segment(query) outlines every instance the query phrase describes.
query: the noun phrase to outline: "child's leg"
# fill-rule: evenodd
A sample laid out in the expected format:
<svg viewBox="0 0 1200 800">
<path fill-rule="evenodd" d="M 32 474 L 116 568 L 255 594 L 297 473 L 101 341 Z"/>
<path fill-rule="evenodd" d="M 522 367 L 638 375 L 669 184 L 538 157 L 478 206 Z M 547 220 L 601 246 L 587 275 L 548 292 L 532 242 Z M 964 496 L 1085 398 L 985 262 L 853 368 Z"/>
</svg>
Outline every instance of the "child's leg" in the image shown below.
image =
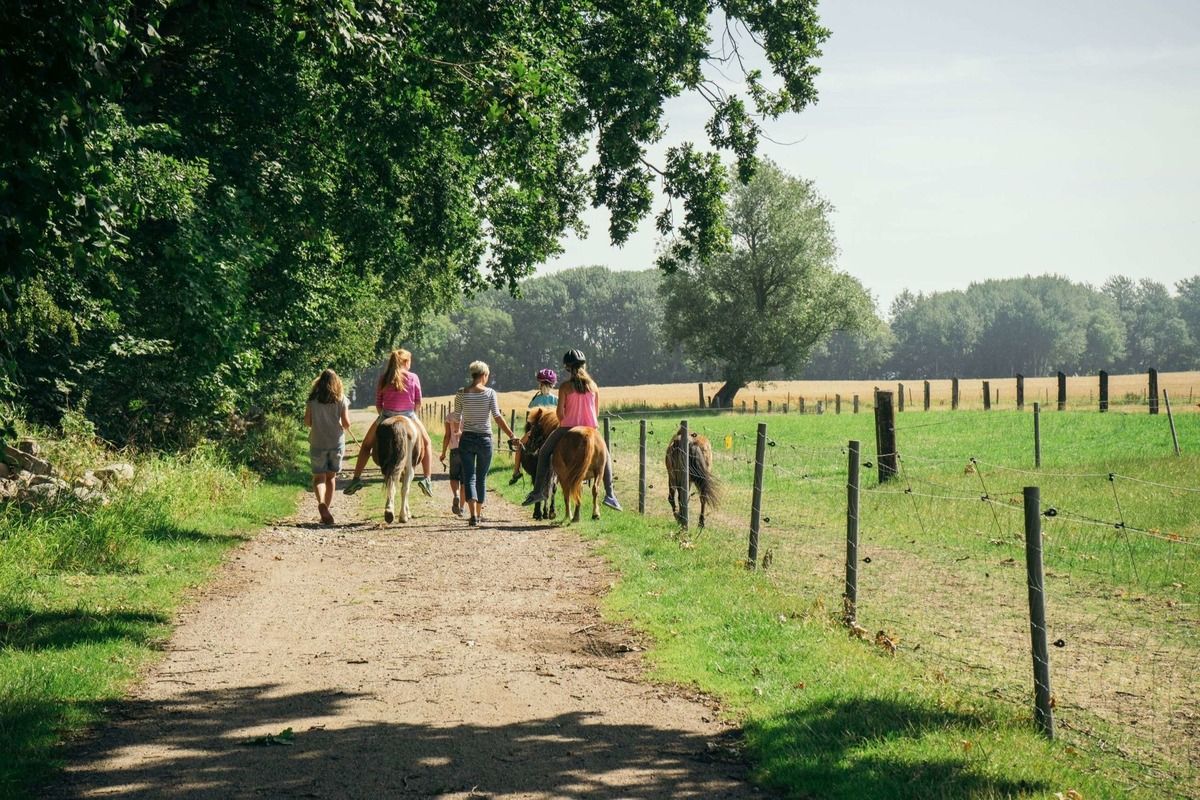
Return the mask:
<svg viewBox="0 0 1200 800">
<path fill-rule="evenodd" d="M 379 422 L 378 416 L 364 436 L 361 443 L 353 475 L 353 480 L 358 480 L 361 476 L 371 455 L 377 434 L 377 429 Z"/>
<path fill-rule="evenodd" d="M 427 431 L 421 425 L 421 430 L 423 438 L 423 454 L 422 461 L 423 473 L 426 480 L 431 479 L 432 469 L 432 446 L 430 437 Z"/>
<path fill-rule="evenodd" d="M 324 481 L 325 497 L 324 501 L 327 507 L 331 507 L 334 496 L 337 472 L 331 471 L 324 474 Z"/>
<path fill-rule="evenodd" d="M 311 477 L 312 488 L 317 504 L 327 504 L 327 497 L 323 496 L 324 478 L 324 473 L 313 473 Z"/>
</svg>

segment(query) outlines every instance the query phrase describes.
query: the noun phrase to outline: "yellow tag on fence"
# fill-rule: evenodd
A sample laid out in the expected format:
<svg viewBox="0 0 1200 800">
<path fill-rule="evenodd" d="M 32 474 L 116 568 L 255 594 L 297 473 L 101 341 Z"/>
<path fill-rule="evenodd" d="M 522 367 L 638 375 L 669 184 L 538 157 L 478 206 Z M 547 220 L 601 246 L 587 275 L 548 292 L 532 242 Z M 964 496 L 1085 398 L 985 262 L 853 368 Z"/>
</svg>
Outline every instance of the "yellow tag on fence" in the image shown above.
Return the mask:
<svg viewBox="0 0 1200 800">
<path fill-rule="evenodd" d="M 732 449 L 733 445 L 733 435 L 727 435 L 724 439 L 724 445 L 726 450 Z"/>
</svg>

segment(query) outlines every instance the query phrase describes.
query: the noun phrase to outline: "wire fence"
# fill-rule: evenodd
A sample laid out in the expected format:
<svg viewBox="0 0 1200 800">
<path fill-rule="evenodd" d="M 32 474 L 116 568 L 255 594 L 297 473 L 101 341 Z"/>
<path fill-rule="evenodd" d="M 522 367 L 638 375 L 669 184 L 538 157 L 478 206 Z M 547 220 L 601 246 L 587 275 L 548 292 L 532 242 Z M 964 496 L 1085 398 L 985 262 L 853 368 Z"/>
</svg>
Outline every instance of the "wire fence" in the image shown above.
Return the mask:
<svg viewBox="0 0 1200 800">
<path fill-rule="evenodd" d="M 1200 534 L 1200 487 L 1186 468 L 1137 471 L 1125 460 L 1115 469 L 1096 469 L 1088 459 L 1079 459 L 1080 468 L 1030 469 L 986 448 L 968 456 L 905 449 L 906 435 L 939 436 L 918 424 L 898 426 L 895 453 L 878 453 L 864 441 L 859 485 L 848 485 L 848 442 L 816 442 L 786 426 L 764 433 L 764 445 L 739 414 L 691 416 L 688 429 L 710 441 L 712 470 L 723 486 L 720 509 L 707 509 L 708 526 L 738 531 L 754 525 L 754 566 L 782 590 L 818 600 L 882 655 L 914 659 L 931 681 L 954 684 L 1027 717 L 1033 714 L 1035 693 L 1044 689 L 1058 736 L 1076 750 L 1108 754 L 1127 764 L 1129 781 L 1184 796 L 1200 796 Z M 619 482 L 638 485 L 639 419 L 646 419 L 647 514 L 671 514 L 663 498 L 669 487 L 661 460 L 681 414 L 618 414 L 610 417 L 610 445 Z M 1046 625 L 1031 624 L 1025 487 L 1041 488 L 1037 512 L 1046 609 Z M 849 489 L 857 495 L 856 599 L 845 609 Z M 1043 687 L 1032 678 L 1031 634 L 1048 641 L 1049 678 Z M 880 457 L 897 456 L 895 478 L 881 484 L 875 475 Z M 693 497 L 691 539 L 711 535 L 695 529 L 696 501 Z M 961 451 L 960 431 L 946 431 Z"/>
</svg>

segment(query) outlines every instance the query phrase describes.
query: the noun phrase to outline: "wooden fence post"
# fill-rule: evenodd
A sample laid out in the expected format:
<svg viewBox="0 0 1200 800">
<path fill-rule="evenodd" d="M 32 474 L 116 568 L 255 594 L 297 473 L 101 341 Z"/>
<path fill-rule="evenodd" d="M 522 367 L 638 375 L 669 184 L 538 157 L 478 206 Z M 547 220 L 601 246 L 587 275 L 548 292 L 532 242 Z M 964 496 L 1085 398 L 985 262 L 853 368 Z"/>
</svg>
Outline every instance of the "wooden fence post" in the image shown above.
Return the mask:
<svg viewBox="0 0 1200 800">
<path fill-rule="evenodd" d="M 1067 398 L 1067 383 L 1065 374 L 1061 371 L 1057 371 L 1057 410 L 1062 411 L 1066 410 Z"/>
<path fill-rule="evenodd" d="M 1017 410 L 1024 410 L 1025 395 L 1024 376 L 1019 373 L 1015 376 L 1016 380 L 1016 402 Z"/>
<path fill-rule="evenodd" d="M 985 380 L 982 384 L 983 407 L 985 411 L 991 409 L 991 397 L 990 382 Z"/>
<path fill-rule="evenodd" d="M 1040 496 L 1039 487 L 1025 487 L 1023 491 L 1028 595 L 1029 602 L 1031 642 L 1035 696 L 1035 722 L 1046 738 L 1054 739 L 1053 712 L 1051 702 L 1052 698 L 1046 628 L 1041 523 Z"/>
<path fill-rule="evenodd" d="M 1041 447 L 1040 424 L 1040 403 L 1035 401 L 1033 404 L 1033 419 L 1034 441 L 1035 467 L 1040 469 L 1041 465 Z"/>
<path fill-rule="evenodd" d="M 806 403 L 805 399 L 802 395 L 799 399 L 799 414 L 805 414 Z"/>
<path fill-rule="evenodd" d="M 850 625 L 856 622 L 857 602 L 857 578 L 859 519 L 860 449 L 860 441 L 850 439 L 848 447 L 847 510 L 846 530 L 847 534 L 845 572 L 845 586 L 843 607 L 845 624 Z"/>
<path fill-rule="evenodd" d="M 1099 412 L 1103 413 L 1109 411 L 1109 373 L 1104 370 L 1099 370 Z"/>
<path fill-rule="evenodd" d="M 897 464 L 895 418 L 895 409 L 892 392 L 881 391 L 876 393 L 875 418 L 877 445 L 877 457 L 879 481 L 882 484 L 895 478 L 898 473 Z"/>
<path fill-rule="evenodd" d="M 761 514 L 763 476 L 765 457 L 767 423 L 759 423 L 757 429 L 756 450 L 748 552 L 746 564 L 747 569 L 756 569 L 758 560 L 758 550 Z"/>
<path fill-rule="evenodd" d="M 931 386 L 929 380 L 923 380 L 923 389 L 924 393 L 923 398 L 923 405 L 924 411 L 929 411 L 931 406 Z"/>
<path fill-rule="evenodd" d="M 841 411 L 841 396 L 838 392 L 835 396 L 835 413 L 840 415 Z"/>
<path fill-rule="evenodd" d="M 897 396 L 897 412 L 903 412 L 905 408 L 905 391 L 903 383 L 898 383 Z"/>
<path fill-rule="evenodd" d="M 957 410 L 959 407 L 959 400 L 960 396 L 959 391 L 959 379 L 956 377 L 952 377 L 951 382 L 951 389 L 952 393 L 951 402 L 951 406 L 952 410 Z"/>
<path fill-rule="evenodd" d="M 753 401 L 753 411 L 754 415 L 758 415 L 759 411 L 759 403 L 756 397 Z"/>
<path fill-rule="evenodd" d="M 1162 393 L 1167 415 L 1174 448 L 1175 455 L 1178 457 L 1181 456 L 1179 442 L 1169 399 L 1168 391 L 1164 388 Z"/>
<path fill-rule="evenodd" d="M 858 414 L 860 405 L 859 398 L 859 394 L 854 394 L 852 398 L 852 406 L 854 414 Z"/>
<path fill-rule="evenodd" d="M 705 403 L 704 388 L 703 383 L 698 383 L 699 401 L 699 407 L 704 408 L 706 404 Z"/>
<path fill-rule="evenodd" d="M 1149 413 L 1156 416 L 1159 412 L 1158 374 L 1157 369 L 1151 367 L 1148 371 L 1148 387 Z"/>
<path fill-rule="evenodd" d="M 641 515 L 645 513 L 646 492 L 647 488 L 646 455 L 646 420 L 642 419 L 639 423 L 639 481 L 638 510 Z"/>
<path fill-rule="evenodd" d="M 773 402 L 770 398 L 767 401 L 767 413 L 770 414 L 773 412 Z"/>
<path fill-rule="evenodd" d="M 675 487 L 680 491 L 679 502 L 680 523 L 684 532 L 688 532 L 690 524 L 689 512 L 690 478 L 690 439 L 687 420 L 682 420 L 680 424 L 680 440 L 682 447 L 682 487 Z"/>
</svg>

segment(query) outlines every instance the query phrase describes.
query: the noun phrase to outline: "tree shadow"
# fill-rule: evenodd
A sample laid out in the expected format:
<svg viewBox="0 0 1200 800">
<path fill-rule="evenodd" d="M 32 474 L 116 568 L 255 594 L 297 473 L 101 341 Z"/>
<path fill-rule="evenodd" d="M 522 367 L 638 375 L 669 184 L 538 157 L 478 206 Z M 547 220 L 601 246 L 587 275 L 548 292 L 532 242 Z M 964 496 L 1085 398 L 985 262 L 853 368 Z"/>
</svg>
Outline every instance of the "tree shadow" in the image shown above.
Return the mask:
<svg viewBox="0 0 1200 800">
<path fill-rule="evenodd" d="M 168 617 L 157 613 L 125 611 L 87 612 L 81 610 L 63 611 L 37 611 L 21 606 L 10 606 L 0 609 L 0 648 L 17 651 L 29 651 L 53 649 L 63 650 L 86 644 L 99 644 L 114 640 L 146 644 L 154 638 L 153 626 L 169 623 Z"/>
<path fill-rule="evenodd" d="M 743 783 L 745 769 L 738 761 L 713 756 L 726 751 L 709 737 L 649 724 L 613 724 L 598 713 L 566 713 L 492 726 L 465 723 L 429 724 L 348 720 L 335 716 L 356 694 L 332 690 L 284 694 L 272 683 L 220 691 L 193 691 L 168 702 L 127 701 L 115 709 L 116 721 L 91 741 L 78 744 L 68 752 L 68 769 L 61 779 L 39 792 L 39 796 L 58 798 L 116 793 L 125 798 L 208 798 L 244 796 L 366 797 L 496 796 L 503 795 L 573 797 L 587 800 L 663 797 L 723 798 L 763 796 Z M 153 751 L 153 759 L 120 759 L 140 748 Z M 263 738 L 291 727 L 293 735 Z"/>
<path fill-rule="evenodd" d="M 1041 796 L 1049 789 L 1044 781 L 1014 780 L 977 768 L 967 751 L 948 752 L 934 745 L 917 743 L 923 736 L 949 734 L 955 741 L 979 739 L 995 729 L 995 720 L 979 715 L 945 710 L 919 703 L 886 697 L 822 701 L 747 725 L 746 738 L 757 763 L 756 768 L 768 786 L 802 790 L 802 796 L 829 798 L 915 799 L 920 798 L 1013 798 Z"/>
</svg>

